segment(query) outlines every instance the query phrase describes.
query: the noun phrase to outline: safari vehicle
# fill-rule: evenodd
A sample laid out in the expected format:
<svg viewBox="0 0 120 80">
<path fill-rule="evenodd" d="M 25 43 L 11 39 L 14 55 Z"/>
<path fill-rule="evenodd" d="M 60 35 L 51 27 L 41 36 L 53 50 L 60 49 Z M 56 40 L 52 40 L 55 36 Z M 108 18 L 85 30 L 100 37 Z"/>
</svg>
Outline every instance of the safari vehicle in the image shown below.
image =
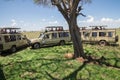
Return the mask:
<svg viewBox="0 0 120 80">
<path fill-rule="evenodd" d="M 28 45 L 28 39 L 23 35 L 19 32 L 17 31 L 21 28 L 1 28 L 0 31 L 0 52 L 6 51 L 9 50 L 12 52 L 16 52 L 19 47 Z"/>
<path fill-rule="evenodd" d="M 116 34 L 116 30 L 114 29 L 108 29 L 104 28 L 107 26 L 89 26 L 93 28 L 91 29 L 86 29 L 86 27 L 82 27 L 81 31 L 80 29 L 82 41 L 85 43 L 97 43 L 102 46 L 104 46 L 108 44 L 116 44 L 114 43 L 118 42 L 118 36 Z"/>
<path fill-rule="evenodd" d="M 71 41 L 71 39 L 69 31 L 65 30 L 64 31 L 62 26 L 56 26 L 58 27 L 54 26 L 49 26 L 51 27 L 46 27 L 45 32 L 41 34 L 40 35 L 39 37 L 35 39 L 31 39 L 31 44 L 32 48 L 36 48 L 35 49 L 39 48 L 43 46 L 58 45 L 63 45 L 67 42 Z"/>
</svg>

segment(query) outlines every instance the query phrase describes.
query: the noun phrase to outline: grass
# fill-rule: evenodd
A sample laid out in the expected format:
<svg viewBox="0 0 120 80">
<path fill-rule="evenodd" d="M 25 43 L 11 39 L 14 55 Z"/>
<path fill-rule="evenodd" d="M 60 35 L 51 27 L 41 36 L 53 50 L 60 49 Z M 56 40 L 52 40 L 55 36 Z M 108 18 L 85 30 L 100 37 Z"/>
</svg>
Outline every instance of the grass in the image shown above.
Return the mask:
<svg viewBox="0 0 120 80">
<path fill-rule="evenodd" d="M 84 49 L 86 54 L 89 55 L 91 55 L 97 58 L 97 59 L 103 56 L 105 57 L 105 60 L 101 65 L 97 63 L 95 64 L 94 62 L 86 63 L 82 63 L 77 60 L 69 59 L 64 58 L 64 54 L 69 53 L 73 53 L 73 50 L 72 45 L 67 45 L 63 46 L 57 46 L 44 48 L 38 49 L 32 49 L 28 48 L 24 50 L 18 52 L 7 56 L 1 56 L 0 59 L 0 64 L 2 65 L 2 69 L 4 73 L 5 78 L 8 80 L 48 80 L 77 80 L 81 79 L 88 80 L 119 80 L 120 78 L 120 47 L 118 46 L 112 47 L 114 46 L 108 46 L 102 47 L 95 45 L 84 45 Z M 108 63 L 111 65 L 107 65 L 103 63 Z"/>
<path fill-rule="evenodd" d="M 27 38 L 30 39 L 38 38 L 40 34 L 40 31 L 31 31 L 27 32 L 22 32 L 24 36 L 25 34 Z"/>
</svg>

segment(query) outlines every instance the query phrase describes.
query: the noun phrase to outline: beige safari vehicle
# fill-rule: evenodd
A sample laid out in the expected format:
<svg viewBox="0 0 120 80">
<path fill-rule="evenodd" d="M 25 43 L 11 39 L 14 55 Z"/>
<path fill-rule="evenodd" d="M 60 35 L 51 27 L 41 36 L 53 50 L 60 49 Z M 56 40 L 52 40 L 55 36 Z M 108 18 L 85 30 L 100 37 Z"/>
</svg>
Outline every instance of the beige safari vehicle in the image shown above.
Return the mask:
<svg viewBox="0 0 120 80">
<path fill-rule="evenodd" d="M 118 36 L 116 34 L 116 30 L 114 29 L 108 29 L 104 28 L 107 26 L 89 26 L 93 28 L 91 29 L 86 29 L 86 27 L 82 27 L 81 31 L 80 29 L 82 41 L 85 43 L 97 43 L 102 46 L 104 46 L 108 44 L 116 44 L 118 41 Z"/>
<path fill-rule="evenodd" d="M 71 40 L 70 34 L 69 31 L 67 31 L 63 30 L 63 27 L 59 26 L 56 27 L 54 26 L 50 27 L 46 27 L 46 29 L 44 33 L 41 33 L 39 37 L 35 39 L 31 39 L 30 42 L 31 40 L 31 44 L 32 48 L 36 48 L 35 49 L 39 48 L 43 46 L 58 45 L 63 45 L 67 42 L 70 42 Z"/>
<path fill-rule="evenodd" d="M 16 52 L 19 47 L 26 46 L 28 45 L 28 40 L 25 36 L 18 32 L 16 31 L 20 28 L 1 28 L 0 31 L 0 52 L 6 51 L 9 50 L 12 52 Z"/>
</svg>

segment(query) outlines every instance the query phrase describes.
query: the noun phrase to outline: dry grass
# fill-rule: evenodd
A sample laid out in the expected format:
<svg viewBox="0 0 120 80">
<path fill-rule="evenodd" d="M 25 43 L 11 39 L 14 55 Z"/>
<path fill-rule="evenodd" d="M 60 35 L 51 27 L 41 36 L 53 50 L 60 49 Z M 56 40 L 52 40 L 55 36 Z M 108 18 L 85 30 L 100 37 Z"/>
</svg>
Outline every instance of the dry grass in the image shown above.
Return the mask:
<svg viewBox="0 0 120 80">
<path fill-rule="evenodd" d="M 28 39 L 31 39 L 39 37 L 40 33 L 40 31 L 31 31 L 29 32 L 23 32 L 23 34 L 27 36 Z"/>
</svg>

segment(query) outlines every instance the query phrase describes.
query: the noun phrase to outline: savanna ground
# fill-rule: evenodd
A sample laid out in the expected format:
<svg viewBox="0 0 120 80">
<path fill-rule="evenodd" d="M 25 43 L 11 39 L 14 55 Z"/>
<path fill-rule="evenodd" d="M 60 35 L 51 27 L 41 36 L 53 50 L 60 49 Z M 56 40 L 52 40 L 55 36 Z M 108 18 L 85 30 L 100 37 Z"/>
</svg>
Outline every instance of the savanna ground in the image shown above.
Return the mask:
<svg viewBox="0 0 120 80">
<path fill-rule="evenodd" d="M 65 58 L 65 54 L 68 53 L 73 53 L 73 48 L 72 44 L 68 44 L 64 46 L 56 46 L 43 48 L 37 49 L 30 49 L 29 47 L 25 49 L 9 55 L 6 55 L 0 56 L 0 62 L 1 66 L 0 75 L 0 80 L 4 80 L 5 77 L 8 80 L 119 80 L 120 78 L 120 46 L 108 46 L 102 47 L 98 45 L 94 45 L 84 44 L 84 50 L 87 56 L 91 56 L 93 57 L 89 57 L 89 61 L 87 60 L 83 61 L 82 62 L 80 58 L 76 59 L 69 59 Z M 120 34 L 119 29 L 117 33 L 118 34 Z M 4 72 L 4 76 L 3 74 Z"/>
</svg>

